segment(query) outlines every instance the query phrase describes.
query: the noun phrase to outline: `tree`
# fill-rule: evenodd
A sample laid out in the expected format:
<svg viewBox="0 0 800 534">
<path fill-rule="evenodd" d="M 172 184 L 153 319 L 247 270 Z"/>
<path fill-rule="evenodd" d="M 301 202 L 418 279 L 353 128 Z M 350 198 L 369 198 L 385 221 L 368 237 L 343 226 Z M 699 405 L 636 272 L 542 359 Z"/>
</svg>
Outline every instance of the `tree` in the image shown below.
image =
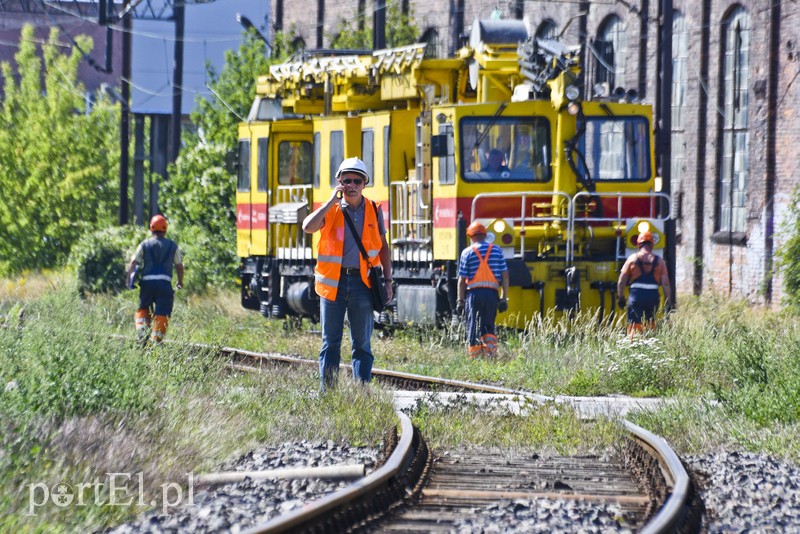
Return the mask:
<svg viewBox="0 0 800 534">
<path fill-rule="evenodd" d="M 236 267 L 236 248 L 235 177 L 225 164 L 227 154 L 236 149 L 238 137 L 238 123 L 246 119 L 255 94 L 257 77 L 267 72 L 271 61 L 267 56 L 264 42 L 251 36 L 235 51 L 226 51 L 224 67 L 217 74 L 211 65 L 207 66 L 212 97 L 198 99 L 196 108 L 191 117 L 198 133 L 185 136 L 186 146 L 175 163 L 169 170 L 170 179 L 162 185 L 161 201 L 164 213 L 177 224 L 181 235 L 191 236 L 191 241 L 196 242 L 213 239 L 213 247 L 204 247 L 202 258 L 195 254 L 195 261 L 202 261 L 203 265 L 194 264 L 193 268 L 201 271 L 205 282 L 211 284 L 233 279 Z M 182 248 L 191 249 L 194 243 L 181 243 Z"/>
<path fill-rule="evenodd" d="M 52 28 L 47 42 L 41 45 L 41 59 L 38 54 L 32 25 L 22 27 L 19 49 L 15 57 L 18 72 L 13 72 L 10 64 L 3 61 L 4 98 L 0 107 L 0 243 L 0 274 L 6 275 L 24 270 L 48 268 L 63 265 L 72 245 L 85 230 L 113 224 L 118 196 L 118 107 L 100 97 L 88 108 L 85 89 L 77 80 L 77 68 L 85 55 L 74 47 L 66 47 L 60 43 L 58 29 Z M 93 44 L 90 38 L 81 35 L 75 40 L 82 51 L 91 50 Z"/>
<path fill-rule="evenodd" d="M 790 205 L 789 215 L 783 229 L 786 236 L 786 240 L 778 252 L 778 267 L 782 270 L 785 293 L 784 303 L 796 312 L 800 312 L 800 188 L 794 194 L 793 201 Z"/>
<path fill-rule="evenodd" d="M 419 28 L 412 23 L 413 17 L 411 10 L 405 15 L 402 11 L 398 2 L 386 2 L 387 11 L 386 22 L 386 44 L 388 48 L 397 47 L 415 43 L 420 34 Z M 366 22 L 367 14 L 361 14 L 361 20 L 356 20 L 340 18 L 337 26 L 338 30 L 332 37 L 332 47 L 336 49 L 372 49 L 372 30 Z"/>
</svg>

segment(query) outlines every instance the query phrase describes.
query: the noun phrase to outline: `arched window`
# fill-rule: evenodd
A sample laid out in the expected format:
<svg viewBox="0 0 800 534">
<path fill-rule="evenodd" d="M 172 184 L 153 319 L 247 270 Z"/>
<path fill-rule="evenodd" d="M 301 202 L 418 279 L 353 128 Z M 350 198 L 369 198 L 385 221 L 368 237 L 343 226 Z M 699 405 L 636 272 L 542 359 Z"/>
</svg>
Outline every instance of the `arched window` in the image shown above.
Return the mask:
<svg viewBox="0 0 800 534">
<path fill-rule="evenodd" d="M 290 50 L 292 53 L 306 49 L 306 44 L 303 38 L 298 36 L 293 39 L 290 45 Z"/>
<path fill-rule="evenodd" d="M 721 147 L 722 155 L 718 192 L 718 231 L 742 232 L 746 230 L 745 210 L 749 170 L 748 93 L 749 75 L 750 17 L 744 8 L 737 6 L 730 11 L 723 21 L 722 32 L 722 48 L 723 62 L 721 76 L 721 95 L 723 115 Z"/>
<path fill-rule="evenodd" d="M 672 204 L 674 218 L 680 215 L 678 203 L 676 200 L 684 179 L 686 162 L 685 149 L 685 104 L 687 85 L 688 34 L 683 13 L 676 11 L 673 14 L 672 37 L 672 81 L 671 104 L 671 168 L 670 172 L 673 198 Z"/>
<path fill-rule="evenodd" d="M 535 35 L 536 39 L 555 39 L 559 33 L 557 24 L 551 19 L 544 19 L 541 23 L 536 30 Z"/>
<path fill-rule="evenodd" d="M 605 19 L 599 30 L 597 39 L 594 44 L 596 54 L 596 82 L 601 83 L 606 82 L 611 92 L 616 88 L 625 85 L 625 65 L 626 39 L 624 26 L 622 21 L 617 15 L 611 15 Z"/>
<path fill-rule="evenodd" d="M 434 58 L 438 57 L 438 32 L 436 28 L 428 27 L 422 34 L 418 42 L 426 44 L 425 57 L 430 58 Z"/>
</svg>

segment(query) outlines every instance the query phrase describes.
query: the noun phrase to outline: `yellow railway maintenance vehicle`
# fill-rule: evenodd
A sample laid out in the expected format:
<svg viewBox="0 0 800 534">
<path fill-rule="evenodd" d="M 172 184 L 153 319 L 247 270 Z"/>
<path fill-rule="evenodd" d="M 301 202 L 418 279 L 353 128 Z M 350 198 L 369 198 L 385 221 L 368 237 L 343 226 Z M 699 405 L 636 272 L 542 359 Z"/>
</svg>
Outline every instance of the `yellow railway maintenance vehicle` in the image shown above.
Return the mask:
<svg viewBox="0 0 800 534">
<path fill-rule="evenodd" d="M 363 194 L 381 204 L 387 224 L 395 284 L 395 303 L 378 318 L 384 324 L 439 324 L 450 321 L 455 309 L 458 257 L 468 242 L 464 230 L 475 219 L 489 229 L 488 238 L 503 249 L 510 271 L 509 311 L 498 315 L 498 324 L 522 328 L 539 313 L 589 311 L 608 317 L 613 314 L 618 273 L 638 234 L 646 229 L 656 236 L 655 252 L 664 251 L 663 223 L 669 212 L 667 196 L 656 191 L 652 107 L 625 97 L 625 91 L 617 89 L 614 96 L 581 97 L 578 51 L 552 40 L 531 39 L 522 21 L 475 21 L 469 45 L 451 59 L 428 59 L 422 44 L 361 54 L 312 55 L 271 67 L 269 74 L 260 78 L 248 122 L 239 125 L 239 156 L 237 194 L 237 250 L 241 260 L 242 304 L 270 317 L 319 317 L 319 303 L 312 286 L 318 235 L 303 234 L 302 219 L 331 196 L 337 167 L 344 158 L 358 156 L 367 164 L 372 178 Z"/>
</svg>

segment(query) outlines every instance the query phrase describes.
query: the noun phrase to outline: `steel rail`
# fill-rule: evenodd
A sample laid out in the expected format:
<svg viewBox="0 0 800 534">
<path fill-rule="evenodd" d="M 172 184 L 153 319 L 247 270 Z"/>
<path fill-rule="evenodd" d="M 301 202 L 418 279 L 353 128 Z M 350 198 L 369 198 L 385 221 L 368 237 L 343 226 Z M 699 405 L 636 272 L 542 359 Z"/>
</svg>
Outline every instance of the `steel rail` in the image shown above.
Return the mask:
<svg viewBox="0 0 800 534">
<path fill-rule="evenodd" d="M 249 533 L 278 532 L 301 529 L 304 522 L 310 522 L 354 499 L 374 491 L 399 473 L 408 463 L 412 447 L 413 427 L 409 418 L 398 410 L 401 426 L 401 440 L 387 462 L 380 468 L 365 478 L 341 490 L 311 503 L 306 506 L 245 531 Z M 690 494 L 689 477 L 679 458 L 663 438 L 625 419 L 621 419 L 623 426 L 634 436 L 654 451 L 670 493 L 655 514 L 639 531 L 648 534 L 658 534 L 676 531 L 687 516 Z M 375 368 L 373 374 L 387 379 L 416 381 L 430 385 L 517 396 L 540 402 L 559 402 L 558 398 L 513 389 L 476 383 L 380 369 Z M 241 356 L 258 360 L 303 365 L 316 365 L 317 361 L 274 353 L 264 353 L 227 347 L 215 349 L 232 357 Z M 257 367 L 232 363 L 231 367 L 247 372 L 258 371 Z M 207 349 L 215 348 L 208 344 L 188 343 L 186 345 Z"/>
<path fill-rule="evenodd" d="M 659 534 L 677 531 L 686 515 L 688 510 L 688 500 L 690 496 L 690 490 L 689 477 L 679 458 L 663 438 L 635 424 L 623 419 L 622 423 L 629 432 L 653 448 L 659 454 L 659 462 L 665 475 L 666 483 L 671 486 L 671 493 L 659 510 L 643 527 L 639 532 L 646 534 Z"/>
<path fill-rule="evenodd" d="M 357 481 L 345 488 L 322 498 L 311 502 L 305 506 L 244 531 L 246 534 L 277 533 L 302 530 L 307 525 L 338 508 L 346 506 L 349 502 L 367 494 L 374 493 L 380 488 L 387 485 L 391 480 L 405 469 L 410 461 L 413 453 L 412 447 L 413 427 L 410 418 L 401 412 L 397 412 L 401 425 L 401 439 L 384 465 L 366 477 Z"/>
<path fill-rule="evenodd" d="M 439 378 L 378 368 L 372 368 L 372 377 L 412 381 L 439 387 L 499 394 L 521 396 L 534 399 L 541 402 L 555 400 L 551 397 L 497 386 L 457 380 Z M 263 353 L 227 347 L 223 347 L 220 351 L 235 356 L 243 356 L 256 359 L 262 359 L 301 365 L 317 365 L 317 361 L 306 359 L 269 353 Z M 347 364 L 340 364 L 343 369 Z"/>
</svg>

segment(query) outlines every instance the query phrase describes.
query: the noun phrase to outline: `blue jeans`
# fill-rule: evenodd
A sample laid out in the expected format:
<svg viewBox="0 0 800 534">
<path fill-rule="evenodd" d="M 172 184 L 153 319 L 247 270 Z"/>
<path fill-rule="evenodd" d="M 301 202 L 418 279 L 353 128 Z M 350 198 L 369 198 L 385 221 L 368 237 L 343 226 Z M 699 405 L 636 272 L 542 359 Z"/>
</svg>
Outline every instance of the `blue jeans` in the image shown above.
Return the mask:
<svg viewBox="0 0 800 534">
<path fill-rule="evenodd" d="M 371 351 L 371 337 L 374 324 L 371 291 L 363 282 L 359 274 L 349 275 L 342 273 L 339 283 L 336 300 L 320 299 L 322 334 L 323 338 L 322 347 L 319 357 L 320 378 L 322 390 L 336 385 L 341 356 L 341 344 L 343 336 L 345 311 L 349 319 L 352 348 L 352 363 L 353 377 L 365 383 L 370 381 L 374 357 Z"/>
</svg>

